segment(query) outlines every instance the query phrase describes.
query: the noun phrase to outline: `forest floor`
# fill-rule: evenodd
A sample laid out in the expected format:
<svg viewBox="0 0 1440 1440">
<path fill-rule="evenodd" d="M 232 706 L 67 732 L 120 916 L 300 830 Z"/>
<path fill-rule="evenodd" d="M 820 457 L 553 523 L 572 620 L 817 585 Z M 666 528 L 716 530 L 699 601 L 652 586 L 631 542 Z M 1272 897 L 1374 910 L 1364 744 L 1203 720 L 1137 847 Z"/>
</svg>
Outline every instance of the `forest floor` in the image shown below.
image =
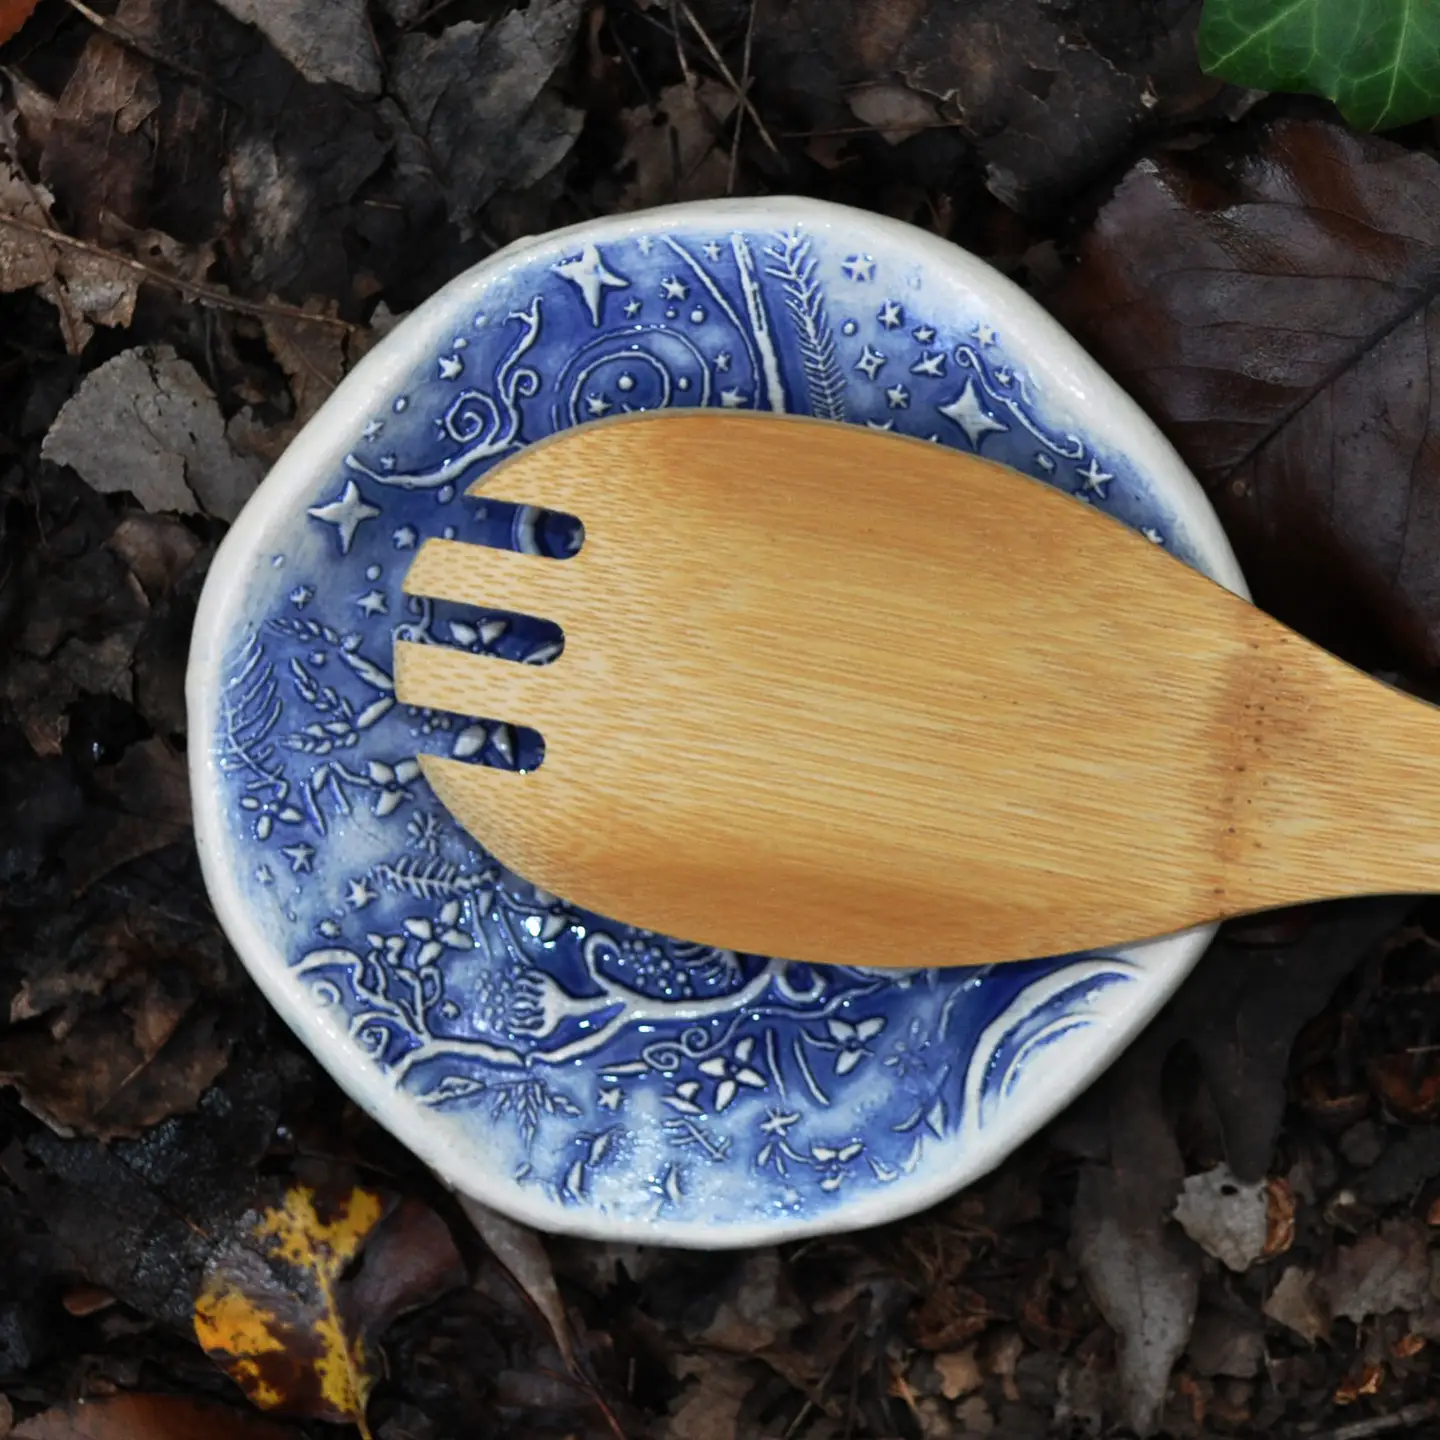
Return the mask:
<svg viewBox="0 0 1440 1440">
<path fill-rule="evenodd" d="M 421 1166 L 351 1105 L 260 998 L 214 922 L 190 836 L 182 682 L 194 605 L 212 555 L 244 494 L 377 335 L 447 280 L 516 236 L 675 199 L 791 192 L 867 207 L 920 225 L 979 254 L 1037 296 L 1151 412 L 1207 488 L 1263 606 L 1359 666 L 1430 695 L 1440 657 L 1440 447 L 1432 334 L 1440 320 L 1440 131 L 1426 124 L 1378 139 L 1353 133 L 1324 103 L 1238 91 L 1200 75 L 1189 0 L 528 0 L 339 0 L 273 7 L 239 0 L 44 0 L 0 56 L 0 1017 L 0 1436 L 235 1440 L 327 1434 L 362 1411 L 376 1440 L 621 1436 L 673 1440 L 1209 1435 L 1345 1439 L 1440 1432 L 1433 1360 L 1440 1337 L 1440 1193 L 1440 908 L 1404 898 L 1297 910 L 1236 925 L 1108 1077 L 982 1183 L 910 1220 L 863 1233 L 744 1253 L 692 1253 L 476 1231 Z M 349 1197 L 350 1245 L 315 1246 L 318 1218 L 290 1215 L 313 1260 L 249 1296 L 295 1341 L 250 1393 L 280 1403 L 265 1415 L 196 1342 L 195 1296 L 267 1209 L 301 1186 Z M 110 415 L 185 405 L 188 425 L 106 435 L 104 446 L 45 446 L 65 404 L 82 391 Z"/>
</svg>

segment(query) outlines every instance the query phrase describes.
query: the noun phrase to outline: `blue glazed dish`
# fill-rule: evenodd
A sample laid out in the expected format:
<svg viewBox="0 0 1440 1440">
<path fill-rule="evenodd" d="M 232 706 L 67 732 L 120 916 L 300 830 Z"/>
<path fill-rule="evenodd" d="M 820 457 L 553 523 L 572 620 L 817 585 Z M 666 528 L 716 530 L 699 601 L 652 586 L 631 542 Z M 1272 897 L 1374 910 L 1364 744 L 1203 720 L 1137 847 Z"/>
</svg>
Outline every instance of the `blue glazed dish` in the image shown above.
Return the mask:
<svg viewBox="0 0 1440 1440">
<path fill-rule="evenodd" d="M 1235 560 L 1199 488 L 1152 425 L 1035 304 L 975 258 L 906 225 L 814 201 L 774 199 L 696 204 L 607 220 L 515 245 L 453 282 L 369 354 L 282 459 L 226 539 L 201 600 L 188 682 L 197 840 L 220 921 L 266 994 L 342 1085 L 460 1192 L 544 1230 L 704 1247 L 768 1242 L 897 1219 L 981 1176 L 1089 1083 L 1148 1020 L 1202 952 L 1211 932 L 1200 930 L 1106 956 L 1074 956 L 978 970 L 868 970 L 795 964 L 687 945 L 576 910 L 504 870 L 446 813 L 420 777 L 417 753 L 512 767 L 534 764 L 536 737 L 488 718 L 415 711 L 394 700 L 392 650 L 396 636 L 539 663 L 555 654 L 559 633 L 541 622 L 406 597 L 400 585 L 418 546 L 435 535 L 562 556 L 579 543 L 568 519 L 465 498 L 466 487 L 517 448 L 596 417 L 672 404 L 778 410 L 887 429 L 986 454 L 1104 509 L 1242 594 Z M 892 961 L 924 914 L 897 917 Z"/>
</svg>

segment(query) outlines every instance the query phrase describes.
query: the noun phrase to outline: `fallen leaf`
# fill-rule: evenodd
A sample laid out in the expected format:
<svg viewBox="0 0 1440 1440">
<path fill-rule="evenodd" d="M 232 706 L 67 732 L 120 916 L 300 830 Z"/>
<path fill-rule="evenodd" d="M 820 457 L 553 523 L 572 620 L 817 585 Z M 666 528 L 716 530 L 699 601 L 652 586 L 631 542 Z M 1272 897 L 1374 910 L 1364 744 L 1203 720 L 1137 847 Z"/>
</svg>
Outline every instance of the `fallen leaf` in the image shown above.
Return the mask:
<svg viewBox="0 0 1440 1440">
<path fill-rule="evenodd" d="M 316 294 L 346 300 L 359 265 L 410 274 L 417 263 L 415 235 L 435 235 L 436 194 L 422 196 L 392 168 L 360 203 L 356 191 L 375 179 L 394 151 L 396 122 L 393 103 L 374 103 L 342 85 L 301 84 L 291 63 L 216 4 L 174 4 L 164 0 L 125 0 L 115 18 L 126 27 L 126 43 L 152 56 L 177 57 L 202 83 L 167 84 L 167 68 L 156 68 L 162 80 L 162 106 L 146 125 L 154 137 L 154 222 L 190 239 L 215 236 L 224 256 L 224 270 L 254 298 L 277 292 L 294 301 Z M 324 7 L 288 1 L 256 8 L 303 17 Z M 376 218 L 388 224 L 392 215 L 404 243 L 374 234 Z M 183 311 L 173 308 L 162 339 L 182 334 Z M 223 326 L 215 337 L 217 353 L 228 347 Z M 407 201 L 422 207 L 418 215 L 404 206 Z"/>
<path fill-rule="evenodd" d="M 62 202 L 61 208 L 70 221 L 66 229 L 84 239 L 99 241 L 105 236 L 105 215 L 116 216 L 131 225 L 142 225 L 150 207 L 154 160 L 154 140 L 147 123 L 161 104 L 159 82 L 149 61 L 101 32 L 89 38 L 53 112 L 42 155 L 40 176 Z"/>
<path fill-rule="evenodd" d="M 1263 1330 L 1257 1318 L 1250 1314 L 1239 1314 L 1232 1311 L 1206 1308 L 1197 1315 L 1186 1350 L 1190 1365 L 1197 1374 L 1209 1378 L 1220 1376 L 1247 1379 L 1259 1374 L 1265 1359 L 1265 1344 Z"/>
<path fill-rule="evenodd" d="M 12 38 L 24 25 L 39 3 L 39 0 L 0 0 L 0 45 Z"/>
<path fill-rule="evenodd" d="M 10 1433 L 13 1440 L 203 1440 L 297 1440 L 296 1430 L 221 1406 L 170 1395 L 121 1394 L 50 1409 L 16 1426 Z"/>
<path fill-rule="evenodd" d="M 1198 1057 L 1210 1099 L 1223 1129 L 1230 1170 L 1241 1179 L 1260 1180 L 1270 1163 L 1286 1102 L 1286 1075 L 1293 1039 L 1307 1020 L 1321 1010 L 1337 986 L 1413 908 L 1413 900 L 1383 898 L 1315 908 L 1315 923 L 1287 945 L 1246 946 L 1223 935 L 1144 1036 L 1071 1115 L 1075 1145 L 1092 1160 L 1082 1168 L 1071 1237 L 1083 1278 L 1104 1318 L 1120 1339 L 1119 1376 L 1127 1420 L 1141 1434 L 1154 1425 L 1175 1362 L 1188 1340 L 1198 1294 L 1200 1251 L 1165 1222 L 1179 1197 L 1183 1175 L 1180 1152 L 1160 1106 L 1162 1069 L 1173 1048 L 1182 1042 Z M 1270 1238 L 1267 1200 L 1262 1191 L 1255 1230 L 1261 1249 Z"/>
<path fill-rule="evenodd" d="M 1177 1222 L 1200 1247 L 1235 1272 L 1244 1272 L 1264 1255 L 1269 1231 L 1268 1210 L 1268 1188 L 1264 1182 L 1241 1183 L 1223 1163 L 1208 1171 L 1186 1177 L 1173 1213 Z"/>
<path fill-rule="evenodd" d="M 1296 1232 L 1296 1198 L 1293 1187 L 1285 1177 L 1272 1177 L 1266 1181 L 1266 1236 L 1262 1256 L 1268 1259 L 1284 1253 L 1293 1245 Z"/>
<path fill-rule="evenodd" d="M 572 148 L 585 118 L 582 112 L 565 104 L 546 86 L 575 40 L 585 0 L 533 0 L 527 9 L 511 11 L 491 25 L 463 20 L 434 37 L 415 31 L 401 37 L 391 66 L 391 87 L 417 136 L 422 137 L 446 196 L 452 221 L 466 234 L 473 216 L 499 189 L 530 186 L 556 167 Z"/>
<path fill-rule="evenodd" d="M 1338 1405 L 1349 1405 L 1361 1398 L 1377 1394 L 1382 1386 L 1385 1373 L 1383 1364 L 1371 1363 L 1362 1366 L 1358 1372 L 1346 1378 L 1336 1389 L 1333 1396 L 1334 1403 Z"/>
<path fill-rule="evenodd" d="M 1390 1144 L 1377 1163 L 1359 1179 L 1354 1188 L 1360 1203 L 1380 1209 L 1406 1201 L 1420 1192 L 1428 1180 L 1440 1173 L 1440 1130 L 1429 1126 L 1409 1131 Z M 1440 1214 L 1437 1220 L 1430 1223 L 1440 1223 Z"/>
<path fill-rule="evenodd" d="M 576 1367 L 573 1336 L 548 1254 L 540 1237 L 531 1229 L 461 1194 L 457 1197 L 464 1212 L 482 1239 L 514 1282 L 544 1319 L 567 1366 L 573 1371 Z"/>
<path fill-rule="evenodd" d="M 1179 99 L 1198 89 L 1212 95 L 1222 87 L 1201 75 L 1194 54 L 1195 7 L 1191 0 L 1164 0 L 1147 8 L 1143 26 L 1105 26 L 1106 6 L 1058 7 L 1043 0 L 971 0 L 965 4 L 935 4 L 928 0 L 862 0 L 841 6 L 832 0 L 790 0 L 757 7 L 754 49 L 757 106 L 763 113 L 798 110 L 807 129 L 853 129 L 855 112 L 882 131 L 899 132 L 943 117 L 957 127 L 927 132 L 938 151 L 967 166 L 978 153 L 987 187 L 1003 203 L 1022 212 L 1043 211 L 1087 184 L 1157 118 L 1156 93 Z"/>
<path fill-rule="evenodd" d="M 1433 366 L 1440 342 L 1440 166 L 1430 155 L 1320 122 L 1284 121 L 1263 132 L 1258 145 L 1237 153 L 1173 153 L 1143 160 L 1128 173 L 1081 243 L 1081 262 L 1051 302 L 1058 316 L 1155 417 L 1205 484 L 1264 609 L 1358 665 L 1392 669 L 1392 656 L 1423 669 L 1440 663 L 1440 407 Z"/>
<path fill-rule="evenodd" d="M 933 1362 L 941 1383 L 941 1393 L 946 1399 L 956 1400 L 980 1388 L 984 1377 L 977 1360 L 975 1347 L 971 1345 L 962 1350 L 938 1354 L 933 1357 Z"/>
<path fill-rule="evenodd" d="M 873 127 L 890 145 L 898 144 L 940 122 L 939 111 L 932 99 L 905 85 L 886 81 L 860 85 L 847 92 L 846 101 L 859 120 Z"/>
<path fill-rule="evenodd" d="M 444 1223 L 416 1201 L 392 1209 L 381 1195 L 357 1187 L 342 1195 L 322 1196 L 308 1186 L 292 1187 L 278 1204 L 250 1217 L 242 1232 L 217 1249 L 208 1266 L 195 1310 L 195 1332 L 202 1346 L 260 1408 L 355 1424 L 368 1439 L 364 1410 L 380 1372 L 377 1337 L 396 1316 L 464 1282 L 463 1267 Z M 346 1276 L 357 1260 L 363 1261 L 356 1275 Z"/>
<path fill-rule="evenodd" d="M 224 7 L 240 21 L 257 26 L 276 49 L 308 80 L 318 84 L 329 82 L 340 84 L 366 95 L 378 95 L 383 84 L 375 43 L 366 18 L 365 0 L 219 0 Z"/>
<path fill-rule="evenodd" d="M 1273 0 L 1206 0 L 1197 39 L 1201 66 L 1235 84 L 1263 90 L 1315 93 L 1335 101 L 1348 121 L 1359 128 L 1377 130 L 1405 125 L 1440 112 L 1440 11 L 1428 0 L 1292 0 L 1280 6 Z"/>
<path fill-rule="evenodd" d="M 1429 1291 L 1430 1271 L 1427 1236 L 1422 1222 L 1402 1219 L 1383 1224 L 1378 1232 L 1362 1237 L 1355 1245 L 1337 1247 L 1320 1282 L 1331 1314 L 1360 1323 L 1372 1315 L 1384 1315 L 1397 1310 L 1417 1310 L 1423 1305 Z"/>
<path fill-rule="evenodd" d="M 191 1110 L 228 1064 L 232 1034 L 222 1019 L 229 964 L 220 937 L 178 923 L 174 915 L 134 905 L 129 912 L 79 929 L 58 959 L 41 952 L 29 957 L 9 1009 L 10 1030 L 0 1033 L 0 1083 L 15 1087 L 26 1107 L 61 1135 L 84 1134 L 107 1140 L 134 1135 L 170 1116 Z M 20 1024 L 43 1019 L 43 1026 Z"/>
<path fill-rule="evenodd" d="M 10 712 L 37 756 L 51 758 L 61 756 L 69 727 L 68 708 L 80 693 L 71 681 L 56 674 L 52 666 L 24 656 L 16 656 L 9 661 L 0 677 L 0 691 Z"/>
<path fill-rule="evenodd" d="M 782 1255 L 772 1246 L 746 1253 L 716 1297 L 717 1305 L 702 1327 L 689 1329 L 689 1339 L 708 1348 L 740 1354 L 756 1354 L 774 1348 L 805 1322 L 806 1315 L 793 1292 Z"/>
<path fill-rule="evenodd" d="M 91 1315 L 100 1313 L 112 1307 L 117 1303 L 115 1297 L 103 1288 L 94 1286 L 81 1286 L 67 1292 L 62 1298 L 62 1303 L 67 1313 L 78 1318 L 85 1318 Z"/>
<path fill-rule="evenodd" d="M 186 733 L 187 715 L 184 699 L 184 677 L 198 600 L 214 550 L 213 546 L 203 551 L 156 605 L 136 648 L 134 670 L 135 704 L 138 711 L 157 734 L 179 738 Z"/>
<path fill-rule="evenodd" d="M 693 87 L 681 81 L 661 91 L 655 106 L 643 105 L 621 112 L 620 123 L 627 139 L 616 169 L 629 177 L 616 208 L 627 211 L 724 194 L 728 168 L 728 152 L 716 143 L 738 102 L 732 90 L 715 81 L 703 77 Z"/>
<path fill-rule="evenodd" d="M 1287 1103 L 1286 1078 L 1294 1042 L 1304 1025 L 1324 1009 L 1340 982 L 1364 961 L 1415 905 L 1403 896 L 1314 908 L 1315 926 L 1287 946 L 1245 946 L 1223 934 L 1159 1020 L 1174 1044 L 1183 1041 L 1195 1051 L 1224 1134 L 1226 1158 L 1232 1172 L 1242 1180 L 1259 1180 L 1268 1172 Z"/>
<path fill-rule="evenodd" d="M 360 1270 L 347 1281 L 346 1312 L 353 1323 L 377 1335 L 396 1318 L 429 1304 L 448 1291 L 462 1287 L 467 1281 L 467 1270 L 446 1222 L 430 1207 L 414 1197 L 407 1197 L 380 1223 L 364 1245 Z"/>
<path fill-rule="evenodd" d="M 320 325 L 281 313 L 266 315 L 263 322 L 267 342 L 272 353 L 287 375 L 295 407 L 291 428 L 296 431 L 310 420 L 343 378 L 347 364 L 345 332 L 336 326 Z M 312 300 L 303 309 L 309 314 L 334 316 L 339 313 L 336 303 Z"/>
<path fill-rule="evenodd" d="M 0 1154 L 6 1184 L 0 1185 L 0 1262 L 7 1274 L 24 1252 L 10 1248 L 10 1234 L 25 1234 L 25 1248 L 44 1256 L 43 1273 L 103 1287 L 137 1315 L 178 1335 L 193 1334 L 193 1304 L 209 1257 L 252 1208 L 256 1168 L 269 1153 L 281 1112 L 296 1113 L 314 1082 L 314 1069 L 278 1047 L 229 1069 L 202 1097 L 196 1110 L 149 1129 L 140 1139 L 108 1142 L 63 1139 L 41 1126 Z M 20 1230 L 5 1231 L 7 1199 L 21 1201 Z M 172 883 L 168 897 L 173 906 L 184 906 L 184 897 Z"/>
<path fill-rule="evenodd" d="M 158 736 L 130 746 L 116 765 L 99 769 L 95 777 L 98 790 L 113 804 L 111 809 L 93 808 L 91 823 L 72 837 L 62 852 L 75 892 L 82 893 L 106 874 L 135 859 L 174 844 L 188 835 L 192 822 L 187 764 L 184 757 Z"/>
<path fill-rule="evenodd" d="M 74 397 L 66 403 L 42 444 L 42 455 L 53 463 L 69 465 L 101 493 L 130 492 L 147 510 L 192 513 L 201 508 L 220 519 L 233 520 L 260 480 L 263 469 L 254 461 L 236 456 L 226 437 L 224 420 L 214 396 L 191 365 L 168 346 L 126 350 L 88 374 Z"/>
<path fill-rule="evenodd" d="M 61 244 L 41 232 L 56 230 L 50 210 L 55 198 L 52 192 L 30 179 L 9 156 L 0 151 L 0 294 L 35 288 L 58 312 L 66 347 L 72 355 L 82 352 L 98 325 L 126 327 L 133 317 L 139 283 L 138 273 L 113 258 Z"/>
<path fill-rule="evenodd" d="M 1160 1073 L 1169 1045 L 1153 1032 L 1123 1059 L 1107 1081 L 1114 1094 L 1132 1097 L 1113 1109 L 1110 1165 L 1087 1164 L 1081 1170 L 1072 1219 L 1072 1245 L 1089 1293 L 1120 1343 L 1117 1364 L 1127 1424 L 1141 1436 L 1152 1433 L 1167 1392 L 1172 1368 L 1188 1342 L 1198 1299 L 1200 1271 L 1198 1250 L 1172 1231 L 1166 1220 L 1182 1181 L 1181 1157 L 1160 1105 Z"/>
<path fill-rule="evenodd" d="M 739 1415 L 745 1401 L 757 1383 L 757 1377 L 747 1364 L 729 1357 L 699 1354 L 679 1357 L 675 1366 L 677 1378 L 693 1380 L 671 1404 L 671 1411 L 659 1433 L 660 1440 L 734 1440 L 739 1433 Z"/>
<path fill-rule="evenodd" d="M 1433 1124 L 1440 1112 L 1440 1068 L 1428 1054 L 1416 1055 L 1411 1049 L 1396 1053 L 1369 1056 L 1366 1063 L 1366 1077 L 1389 1113 L 1405 1123 L 1421 1125 Z"/>
<path fill-rule="evenodd" d="M 134 650 L 144 623 L 137 621 L 97 641 L 87 641 L 72 636 L 53 657 L 54 669 L 79 693 L 95 695 L 111 695 L 124 702 L 131 701 L 133 688 L 132 665 Z"/>
<path fill-rule="evenodd" d="M 153 604 L 161 600 L 195 560 L 202 547 L 202 543 L 184 523 L 172 517 L 131 512 L 122 518 L 106 542 L 106 546 L 120 556 L 140 584 L 148 600 Z"/>
</svg>

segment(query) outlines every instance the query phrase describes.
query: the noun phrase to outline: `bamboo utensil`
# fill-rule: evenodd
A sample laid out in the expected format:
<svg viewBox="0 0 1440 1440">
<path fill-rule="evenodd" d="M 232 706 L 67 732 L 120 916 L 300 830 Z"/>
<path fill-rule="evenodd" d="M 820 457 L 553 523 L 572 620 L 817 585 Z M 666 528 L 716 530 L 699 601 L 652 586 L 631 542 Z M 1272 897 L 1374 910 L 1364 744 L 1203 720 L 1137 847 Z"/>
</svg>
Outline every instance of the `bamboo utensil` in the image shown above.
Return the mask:
<svg viewBox="0 0 1440 1440">
<path fill-rule="evenodd" d="M 1356 672 L 1110 518 L 1043 484 L 975 456 L 889 434 L 794 417 L 685 411 L 623 417 L 571 429 L 504 460 L 469 492 L 579 516 L 585 544 L 565 562 L 433 539 L 420 550 L 404 583 L 409 594 L 552 619 L 564 629 L 564 653 L 550 666 L 526 666 L 434 645 L 397 642 L 396 686 L 403 703 L 534 726 L 546 739 L 544 764 L 521 775 L 426 754 L 420 764 L 443 803 L 504 864 L 571 902 L 646 928 L 736 950 L 860 966 L 978 964 L 1116 945 L 1271 906 L 1349 894 L 1428 889 L 1440 872 L 1440 723 L 1430 708 Z"/>
</svg>

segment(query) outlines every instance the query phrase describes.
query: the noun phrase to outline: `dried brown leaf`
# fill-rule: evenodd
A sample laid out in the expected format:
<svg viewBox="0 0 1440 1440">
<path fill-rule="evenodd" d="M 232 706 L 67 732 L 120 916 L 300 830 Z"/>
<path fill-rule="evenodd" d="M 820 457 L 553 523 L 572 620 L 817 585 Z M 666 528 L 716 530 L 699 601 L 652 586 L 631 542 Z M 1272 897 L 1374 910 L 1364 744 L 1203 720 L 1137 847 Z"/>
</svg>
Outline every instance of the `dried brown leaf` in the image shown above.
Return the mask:
<svg viewBox="0 0 1440 1440">
<path fill-rule="evenodd" d="M 541 1238 L 531 1229 L 464 1196 L 458 1196 L 460 1203 L 467 1217 L 496 1258 L 547 1323 L 560 1353 L 572 1371 L 576 1368 L 573 1336 L 551 1263 Z"/>
<path fill-rule="evenodd" d="M 1201 1248 L 1237 1273 L 1245 1271 L 1264 1255 L 1268 1234 L 1268 1190 L 1264 1182 L 1250 1183 L 1239 1181 L 1224 1164 L 1186 1178 L 1174 1211 L 1176 1221 Z"/>
<path fill-rule="evenodd" d="M 184 523 L 172 517 L 131 512 L 122 518 L 106 542 L 107 547 L 120 555 L 152 604 L 161 600 L 196 559 L 202 547 L 200 541 Z"/>
<path fill-rule="evenodd" d="M 734 1440 L 739 1432 L 739 1415 L 744 1402 L 757 1383 L 757 1376 L 747 1364 L 728 1357 L 700 1354 L 678 1357 L 675 1367 L 679 1378 L 693 1381 L 672 1403 L 671 1413 L 660 1432 L 662 1440 Z"/>
<path fill-rule="evenodd" d="M 160 85 L 150 62 L 102 32 L 90 37 L 55 108 L 47 134 L 40 169 L 41 178 L 56 195 L 74 233 L 99 242 L 105 237 L 104 216 L 117 216 L 132 224 L 140 224 L 149 208 L 155 158 L 153 137 L 140 130 L 161 105 Z"/>
<path fill-rule="evenodd" d="M 725 192 L 728 158 L 717 142 L 737 105 L 734 93 L 718 82 L 702 77 L 693 87 L 681 81 L 661 91 L 655 108 L 643 105 L 622 112 L 619 120 L 627 138 L 618 167 L 623 174 L 633 168 L 616 208 L 627 211 L 681 201 L 712 197 Z"/>
<path fill-rule="evenodd" d="M 780 1251 L 768 1247 L 748 1253 L 736 1268 L 717 1298 L 719 1303 L 703 1328 L 689 1335 L 694 1342 L 708 1348 L 742 1354 L 756 1354 L 770 1350 L 789 1337 L 806 1320 L 806 1313 L 795 1297 Z"/>
<path fill-rule="evenodd" d="M 583 123 L 584 113 L 564 103 L 548 83 L 575 40 L 585 6 L 584 0 L 534 0 L 525 10 L 512 10 L 490 25 L 465 20 L 432 37 L 417 30 L 402 36 L 391 63 L 391 88 L 432 163 L 447 197 L 452 220 L 465 231 L 476 212 L 500 189 L 525 187 L 543 178 L 571 151 Z"/>
<path fill-rule="evenodd" d="M 11 1433 L 12 1440 L 201 1440 L 295 1440 L 297 1431 L 226 1407 L 169 1395 L 123 1394 L 52 1408 L 18 1425 Z"/>
<path fill-rule="evenodd" d="M 1427 1236 L 1422 1222 L 1410 1219 L 1388 1222 L 1376 1233 L 1364 1236 L 1352 1246 L 1337 1247 L 1320 1282 L 1331 1314 L 1360 1323 L 1373 1315 L 1383 1315 L 1397 1310 L 1419 1310 L 1429 1293 L 1430 1269 Z"/>
<path fill-rule="evenodd" d="M 1263 1256 L 1268 1259 L 1287 1252 L 1294 1243 L 1296 1231 L 1296 1195 L 1288 1180 L 1282 1177 L 1271 1177 L 1266 1183 L 1267 1228 Z"/>
<path fill-rule="evenodd" d="M 1252 1312 L 1238 1313 L 1232 1310 L 1202 1309 L 1197 1316 L 1187 1349 L 1190 1367 L 1199 1375 L 1209 1378 L 1220 1376 L 1247 1379 L 1258 1375 L 1264 1363 L 1265 1346 L 1262 1322 Z"/>
<path fill-rule="evenodd" d="M 1199 1265 L 1195 1250 L 1166 1232 L 1159 1190 L 1147 1183 L 1139 1183 L 1139 1171 L 1128 1164 L 1120 1171 L 1091 1166 L 1083 1170 L 1075 1208 L 1074 1237 L 1079 1263 L 1096 1306 L 1120 1339 L 1119 1373 L 1128 1424 L 1142 1436 L 1151 1433 L 1168 1387 L 1171 1370 L 1188 1341 L 1198 1297 Z"/>
<path fill-rule="evenodd" d="M 35 232 L 54 228 L 49 209 L 55 198 L 48 189 L 30 180 L 9 157 L 0 152 L 0 294 L 34 288 L 57 309 L 67 349 L 75 355 L 85 348 L 97 324 L 113 327 L 129 325 L 138 293 L 138 275 L 114 260 L 61 245 Z"/>
<path fill-rule="evenodd" d="M 937 1354 L 933 1362 L 941 1382 L 941 1393 L 946 1399 L 955 1400 L 961 1398 L 980 1388 L 983 1383 L 984 1377 L 977 1360 L 975 1346 L 969 1346 L 962 1350 Z"/>
<path fill-rule="evenodd" d="M 295 407 L 292 426 L 296 430 L 310 420 L 343 378 L 347 365 L 346 332 L 337 326 L 324 326 L 278 311 L 263 319 L 266 340 L 272 353 L 287 375 Z M 338 317 L 338 304 L 315 299 L 307 303 L 303 310 L 308 314 Z"/>
<path fill-rule="evenodd" d="M 367 95 L 377 95 L 381 88 L 381 71 L 366 13 L 365 0 L 219 0 L 239 20 L 257 26 L 269 41 L 306 79 L 319 85 L 331 81 Z"/>
<path fill-rule="evenodd" d="M 0 0 L 0 45 L 18 33 L 38 5 L 39 0 Z"/>
<path fill-rule="evenodd" d="M 168 346 L 127 350 L 88 374 L 76 395 L 64 406 L 45 439 L 41 453 L 54 463 L 70 465 L 94 488 L 104 493 L 129 491 L 147 510 L 191 513 L 201 508 L 219 518 L 233 520 L 261 478 L 262 468 L 253 460 L 235 455 L 226 436 L 224 420 L 214 395 L 191 365 Z"/>
<path fill-rule="evenodd" d="M 776 94 L 815 130 L 854 127 L 852 111 L 883 132 L 902 134 L 941 117 L 958 121 L 979 155 L 989 190 L 1014 210 L 1044 210 L 1074 192 L 1116 157 L 1156 117 L 1156 91 L 1177 100 L 1196 87 L 1216 91 L 1202 80 L 1194 58 L 1192 0 L 1160 0 L 1147 6 L 1093 5 L 1059 7 L 1042 0 L 969 0 L 963 4 L 939 4 L 929 0 L 789 0 L 758 6 L 754 50 L 759 104 Z"/>
<path fill-rule="evenodd" d="M 23 656 L 14 656 L 5 667 L 0 682 L 0 692 L 37 756 L 52 758 L 61 755 L 69 726 L 67 710 L 79 693 L 73 682 L 57 674 L 52 665 Z"/>
<path fill-rule="evenodd" d="M 0 1032 L 0 1084 L 14 1085 L 25 1105 L 60 1135 L 83 1134 L 107 1140 L 136 1134 L 168 1117 L 191 1110 L 228 1062 L 232 1036 L 222 1021 L 223 1005 L 214 993 L 224 987 L 228 973 L 224 947 L 217 936 L 198 939 L 169 914 L 142 907 L 76 931 L 62 960 L 42 953 L 26 957 L 26 971 L 10 1005 L 11 1030 Z"/>
<path fill-rule="evenodd" d="M 1205 150 L 1146 159 L 1129 172 L 1082 242 L 1080 265 L 1054 299 L 1054 309 L 1111 372 L 1151 410 L 1207 487 L 1264 607 L 1357 664 L 1386 666 L 1397 658 L 1428 667 L 1440 662 L 1440 225 L 1440 166 L 1429 154 L 1322 123 L 1290 121 L 1271 126 L 1258 146 L 1233 155 Z"/>
</svg>

